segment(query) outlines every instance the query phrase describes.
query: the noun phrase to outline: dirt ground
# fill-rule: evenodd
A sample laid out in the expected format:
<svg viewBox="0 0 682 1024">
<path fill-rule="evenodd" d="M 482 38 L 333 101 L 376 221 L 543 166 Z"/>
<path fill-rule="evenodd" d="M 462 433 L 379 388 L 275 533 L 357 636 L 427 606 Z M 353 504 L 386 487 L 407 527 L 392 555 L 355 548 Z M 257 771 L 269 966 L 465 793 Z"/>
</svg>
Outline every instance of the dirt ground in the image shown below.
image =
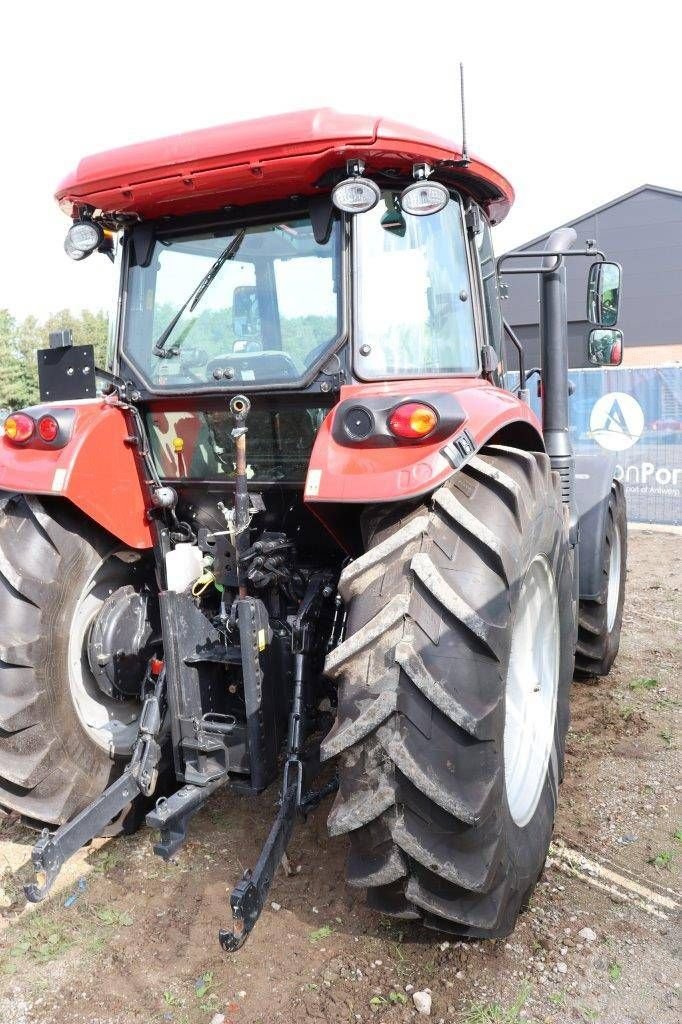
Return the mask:
<svg viewBox="0 0 682 1024">
<path fill-rule="evenodd" d="M 242 952 L 226 957 L 217 946 L 217 929 L 230 923 L 226 895 L 245 867 L 254 863 L 273 813 L 275 794 L 253 801 L 227 793 L 219 796 L 194 820 L 186 846 L 168 865 L 152 854 L 150 831 L 85 850 L 50 903 L 26 910 L 21 892 L 34 835 L 7 816 L 0 825 L 0 1024 L 123 1024 L 165 1022 L 172 1024 L 393 1021 L 419 1020 L 412 994 L 431 990 L 431 1020 L 469 1024 L 596 1022 L 600 1024 L 664 1024 L 678 1020 L 680 934 L 675 916 L 682 859 L 682 826 L 680 762 L 682 540 L 672 534 L 631 532 L 626 612 L 620 656 L 609 679 L 574 686 L 573 713 L 554 853 L 528 910 L 507 942 L 461 942 L 414 926 L 383 920 L 364 908 L 362 895 L 343 885 L 344 841 L 327 839 L 325 804 L 295 836 L 290 850 L 291 878 L 279 871 L 260 923 Z M 560 844 L 596 862 L 572 873 Z"/>
</svg>

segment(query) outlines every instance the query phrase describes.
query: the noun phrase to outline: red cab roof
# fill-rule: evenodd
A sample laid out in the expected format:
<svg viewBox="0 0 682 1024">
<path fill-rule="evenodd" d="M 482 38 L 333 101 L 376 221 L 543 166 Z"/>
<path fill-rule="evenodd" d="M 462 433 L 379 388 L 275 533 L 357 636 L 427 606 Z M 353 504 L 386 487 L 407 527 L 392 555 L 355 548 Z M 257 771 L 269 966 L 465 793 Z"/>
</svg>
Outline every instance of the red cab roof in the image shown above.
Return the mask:
<svg viewBox="0 0 682 1024">
<path fill-rule="evenodd" d="M 144 219 L 212 210 L 228 205 L 244 205 L 300 195 L 318 194 L 325 189 L 325 176 L 344 168 L 347 158 L 363 157 L 368 175 L 390 170 L 406 176 L 415 162 L 457 161 L 461 156 L 461 146 L 424 131 L 377 117 L 343 114 L 330 109 L 317 109 L 228 124 L 128 146 L 84 158 L 59 187 L 55 195 L 63 211 L 74 216 L 86 203 L 107 214 L 132 214 Z M 507 179 L 474 156 L 468 166 L 442 168 L 441 177 L 482 204 L 494 224 L 505 218 L 515 195 Z"/>
</svg>

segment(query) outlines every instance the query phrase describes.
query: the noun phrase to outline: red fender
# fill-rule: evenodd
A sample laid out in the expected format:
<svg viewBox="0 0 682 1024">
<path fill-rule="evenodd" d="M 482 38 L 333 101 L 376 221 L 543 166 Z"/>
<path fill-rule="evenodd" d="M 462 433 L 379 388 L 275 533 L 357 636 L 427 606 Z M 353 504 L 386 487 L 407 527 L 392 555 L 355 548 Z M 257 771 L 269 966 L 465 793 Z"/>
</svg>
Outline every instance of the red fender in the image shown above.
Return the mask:
<svg viewBox="0 0 682 1024">
<path fill-rule="evenodd" d="M 74 402 L 55 403 L 51 406 L 41 406 L 41 412 L 53 408 L 74 409 L 75 415 L 70 439 L 63 448 L 53 449 L 14 445 L 4 437 L 0 437 L 0 490 L 13 492 L 66 497 L 91 519 L 131 548 L 143 549 L 152 547 L 152 535 L 147 517 L 143 490 L 133 449 L 126 442 L 129 434 L 123 410 L 97 399 Z"/>
<path fill-rule="evenodd" d="M 538 449 L 544 449 L 540 422 L 529 406 L 512 394 L 479 378 L 434 378 L 417 381 L 391 382 L 343 386 L 339 399 L 379 396 L 410 396 L 428 392 L 452 393 L 466 412 L 466 419 L 450 438 L 392 447 L 357 447 L 337 443 L 332 436 L 332 428 L 337 407 L 331 410 L 318 432 L 312 452 L 305 487 L 305 502 L 374 502 L 403 501 L 429 493 L 455 472 L 453 465 L 441 452 L 444 445 L 466 429 L 478 448 L 505 427 L 522 424 L 537 434 Z"/>
</svg>

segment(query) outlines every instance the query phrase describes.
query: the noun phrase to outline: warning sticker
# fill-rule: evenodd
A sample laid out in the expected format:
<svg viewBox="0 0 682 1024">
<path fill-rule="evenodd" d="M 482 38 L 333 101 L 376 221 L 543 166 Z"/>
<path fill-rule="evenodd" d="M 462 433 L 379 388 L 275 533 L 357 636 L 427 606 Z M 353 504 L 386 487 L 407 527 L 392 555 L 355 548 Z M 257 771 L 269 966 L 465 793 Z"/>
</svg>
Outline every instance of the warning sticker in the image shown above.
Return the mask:
<svg viewBox="0 0 682 1024">
<path fill-rule="evenodd" d="M 318 469 L 309 469 L 307 476 L 305 491 L 305 496 L 316 496 L 319 494 L 322 471 Z"/>
</svg>

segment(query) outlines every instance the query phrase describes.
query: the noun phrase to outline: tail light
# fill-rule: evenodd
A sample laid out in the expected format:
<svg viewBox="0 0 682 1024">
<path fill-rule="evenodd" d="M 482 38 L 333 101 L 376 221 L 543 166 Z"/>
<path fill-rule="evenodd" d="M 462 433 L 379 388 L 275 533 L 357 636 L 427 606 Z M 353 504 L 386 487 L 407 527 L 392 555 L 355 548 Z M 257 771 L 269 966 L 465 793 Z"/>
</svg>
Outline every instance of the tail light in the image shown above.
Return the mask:
<svg viewBox="0 0 682 1024">
<path fill-rule="evenodd" d="M 35 432 L 35 422 L 31 417 L 23 413 L 16 413 L 6 418 L 4 422 L 4 435 L 11 442 L 19 444 L 24 443 L 31 439 Z"/>
<path fill-rule="evenodd" d="M 396 407 L 391 413 L 388 420 L 388 425 L 391 432 L 397 437 L 408 440 L 418 440 L 428 437 L 437 427 L 439 420 L 437 412 L 430 406 L 425 404 L 410 402 Z"/>
<path fill-rule="evenodd" d="M 76 410 L 70 408 L 37 406 L 9 415 L 3 425 L 5 439 L 15 445 L 35 449 L 61 449 L 70 441 L 74 427 Z"/>
<path fill-rule="evenodd" d="M 59 434 L 59 424 L 53 415 L 44 415 L 37 421 L 37 428 L 38 434 L 43 441 L 47 443 L 51 443 L 55 441 Z"/>
</svg>

